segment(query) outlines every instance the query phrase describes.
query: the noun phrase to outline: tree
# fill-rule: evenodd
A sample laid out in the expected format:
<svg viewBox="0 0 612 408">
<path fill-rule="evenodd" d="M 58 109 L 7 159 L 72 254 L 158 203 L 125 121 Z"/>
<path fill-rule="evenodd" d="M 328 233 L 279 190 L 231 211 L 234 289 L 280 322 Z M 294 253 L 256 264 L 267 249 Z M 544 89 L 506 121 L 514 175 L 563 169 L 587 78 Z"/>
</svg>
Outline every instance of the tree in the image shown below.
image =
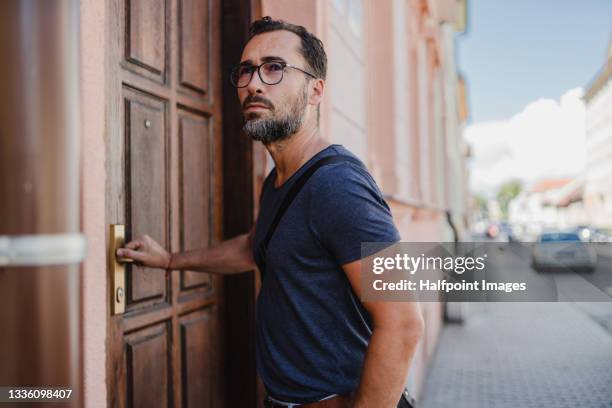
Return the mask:
<svg viewBox="0 0 612 408">
<path fill-rule="evenodd" d="M 487 211 L 487 201 L 485 197 L 481 195 L 475 195 L 473 198 L 474 208 L 476 211 L 482 213 L 480 214 L 485 214 Z"/>
<path fill-rule="evenodd" d="M 513 180 L 505 183 L 501 186 L 498 192 L 496 197 L 501 209 L 503 216 L 507 218 L 508 212 L 508 205 L 510 201 L 516 197 L 520 193 L 522 189 L 522 185 L 521 181 L 517 180 Z"/>
</svg>

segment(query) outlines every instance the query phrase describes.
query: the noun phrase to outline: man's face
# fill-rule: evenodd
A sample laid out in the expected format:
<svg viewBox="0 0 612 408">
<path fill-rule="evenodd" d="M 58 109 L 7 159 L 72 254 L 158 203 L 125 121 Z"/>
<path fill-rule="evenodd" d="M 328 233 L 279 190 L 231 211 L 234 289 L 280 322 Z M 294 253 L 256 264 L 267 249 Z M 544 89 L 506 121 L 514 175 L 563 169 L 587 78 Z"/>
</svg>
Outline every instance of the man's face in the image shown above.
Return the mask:
<svg viewBox="0 0 612 408">
<path fill-rule="evenodd" d="M 254 139 L 267 144 L 289 138 L 300 129 L 309 98 L 308 76 L 296 69 L 286 68 L 283 73 L 283 78 L 279 84 L 271 85 L 262 82 L 257 72 L 254 72 L 249 85 L 243 88 L 238 88 L 238 95 L 242 106 L 245 123 L 244 128 L 245 133 Z M 241 64 L 259 65 L 264 62 L 275 61 L 281 61 L 308 70 L 305 62 L 298 50 L 301 44 L 301 38 L 290 31 L 279 30 L 257 35 L 250 40 L 243 50 Z"/>
</svg>

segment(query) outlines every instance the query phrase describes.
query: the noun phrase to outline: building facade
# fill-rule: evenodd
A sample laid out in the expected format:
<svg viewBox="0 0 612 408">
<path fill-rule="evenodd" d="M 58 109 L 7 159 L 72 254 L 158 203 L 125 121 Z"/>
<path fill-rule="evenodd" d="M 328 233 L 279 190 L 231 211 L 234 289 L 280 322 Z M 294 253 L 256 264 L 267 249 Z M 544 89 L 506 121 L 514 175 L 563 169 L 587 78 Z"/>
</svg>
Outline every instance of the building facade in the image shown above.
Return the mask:
<svg viewBox="0 0 612 408">
<path fill-rule="evenodd" d="M 28 273 L 11 273 L 2 293 L 11 307 L 2 307 L 3 317 L 14 324 L 0 335 L 8 359 L 3 359 L 3 378 L 12 385 L 63 385 L 69 383 L 78 397 L 71 406 L 98 407 L 151 406 L 261 407 L 262 387 L 256 376 L 254 349 L 255 303 L 260 283 L 255 270 L 228 276 L 187 271 L 162 271 L 117 262 L 112 247 L 145 232 L 173 252 L 211 245 L 248 231 L 256 218 L 260 186 L 272 165 L 264 149 L 242 135 L 242 113 L 228 72 L 239 60 L 250 22 L 267 14 L 303 25 L 323 39 L 330 60 L 327 87 L 321 111 L 321 129 L 328 141 L 343 144 L 363 159 L 384 193 L 404 241 L 452 241 L 464 235 L 467 198 L 465 156 L 462 128 L 467 116 L 465 84 L 456 71 L 454 44 L 456 35 L 466 29 L 466 3 L 461 0 L 66 0 L 54 2 L 11 2 L 4 13 L 6 37 L 19 39 L 1 50 L 20 64 L 6 64 L 12 95 L 2 107 L 1 124 L 12 123 L 14 132 L 1 140 L 18 156 L 10 157 L 11 168 L 0 175 L 12 199 L 4 217 L 15 217 L 2 234 L 25 233 L 16 213 L 23 209 L 33 229 L 27 233 L 76 233 L 87 242 L 87 257 L 57 272 L 34 266 Z M 418 396 L 444 319 L 444 302 L 423 303 L 426 331 L 407 379 L 409 388 Z M 61 384 L 53 384 L 56 359 L 67 362 Z M 45 222 L 53 226 L 70 214 L 70 228 L 49 229 Z M 18 165 L 22 169 L 17 180 L 8 172 Z M 62 334 L 39 342 L 40 333 Z M 20 105 L 16 116 L 9 100 Z M 61 107 L 69 120 L 59 121 Z"/>
<path fill-rule="evenodd" d="M 570 229 L 584 224 L 585 220 L 582 202 L 583 181 L 581 177 L 573 179 L 567 178 L 544 179 L 533 183 L 521 192 L 508 203 L 508 221 L 514 226 L 516 235 L 522 240 L 527 241 L 534 240 L 542 231 L 556 229 Z"/>
<path fill-rule="evenodd" d="M 589 224 L 602 228 L 612 228 L 612 95 L 612 40 L 606 57 L 606 62 L 586 91 L 584 98 L 586 105 L 586 128 L 587 148 L 585 177 L 584 204 Z"/>
</svg>

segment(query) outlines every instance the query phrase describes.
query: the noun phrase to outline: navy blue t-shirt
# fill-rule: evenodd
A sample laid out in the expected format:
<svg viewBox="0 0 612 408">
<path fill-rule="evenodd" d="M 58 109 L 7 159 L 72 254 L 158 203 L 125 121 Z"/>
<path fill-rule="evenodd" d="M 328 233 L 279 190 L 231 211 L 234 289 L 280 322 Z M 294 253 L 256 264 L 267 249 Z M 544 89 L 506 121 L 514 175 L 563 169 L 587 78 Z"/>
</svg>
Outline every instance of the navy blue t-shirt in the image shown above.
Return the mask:
<svg viewBox="0 0 612 408">
<path fill-rule="evenodd" d="M 372 333 L 371 317 L 355 294 L 341 265 L 361 258 L 361 242 L 398 242 L 400 236 L 394 224 L 390 210 L 378 187 L 365 168 L 353 163 L 342 162 L 324 165 L 314 173 L 287 210 L 269 243 L 266 260 L 266 271 L 257 302 L 256 337 L 256 351 L 257 369 L 270 395 L 282 401 L 298 403 L 312 402 L 333 394 L 349 393 L 358 387 L 365 353 Z M 274 168 L 264 182 L 252 250 L 257 257 L 257 250 L 287 192 L 300 175 L 319 158 L 331 155 L 346 155 L 357 158 L 342 145 L 331 145 L 314 156 L 278 188 L 274 187 L 276 176 Z"/>
</svg>

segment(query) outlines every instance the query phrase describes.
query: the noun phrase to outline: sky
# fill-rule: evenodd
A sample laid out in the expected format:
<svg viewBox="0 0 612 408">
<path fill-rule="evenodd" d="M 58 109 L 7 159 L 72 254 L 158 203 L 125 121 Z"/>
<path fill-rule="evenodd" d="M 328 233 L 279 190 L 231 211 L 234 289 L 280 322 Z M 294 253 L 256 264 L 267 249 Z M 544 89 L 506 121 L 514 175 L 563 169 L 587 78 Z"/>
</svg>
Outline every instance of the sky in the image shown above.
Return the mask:
<svg viewBox="0 0 612 408">
<path fill-rule="evenodd" d="M 612 0 L 468 0 L 468 22 L 467 31 L 459 36 L 457 42 L 457 57 L 460 71 L 466 75 L 468 87 L 471 123 L 508 118 L 520 112 L 525 105 L 540 98 L 558 99 L 569 89 L 587 86 L 604 63 L 608 41 L 612 35 Z"/>
<path fill-rule="evenodd" d="M 557 100 L 542 98 L 526 105 L 522 111 L 506 120 L 489 121 L 471 125 L 465 131 L 464 138 L 471 145 L 472 157 L 469 162 L 470 170 L 470 185 L 472 192 L 489 197 L 493 197 L 503 183 L 510 180 L 520 180 L 525 186 L 547 178 L 570 178 L 579 177 L 584 169 L 586 160 L 585 107 L 581 98 L 583 94 L 582 88 L 575 88 L 568 91 Z"/>
<path fill-rule="evenodd" d="M 547 178 L 582 177 L 586 160 L 585 107 L 581 98 L 588 85 L 605 63 L 607 47 L 612 34 L 612 0 L 517 0 L 513 1 L 491 0 L 468 0 L 468 31 L 457 38 L 457 56 L 460 70 L 467 79 L 470 116 L 463 136 L 472 148 L 472 157 L 469 162 L 471 189 L 474 193 L 492 197 L 504 182 L 518 178 L 526 186 Z"/>
</svg>

